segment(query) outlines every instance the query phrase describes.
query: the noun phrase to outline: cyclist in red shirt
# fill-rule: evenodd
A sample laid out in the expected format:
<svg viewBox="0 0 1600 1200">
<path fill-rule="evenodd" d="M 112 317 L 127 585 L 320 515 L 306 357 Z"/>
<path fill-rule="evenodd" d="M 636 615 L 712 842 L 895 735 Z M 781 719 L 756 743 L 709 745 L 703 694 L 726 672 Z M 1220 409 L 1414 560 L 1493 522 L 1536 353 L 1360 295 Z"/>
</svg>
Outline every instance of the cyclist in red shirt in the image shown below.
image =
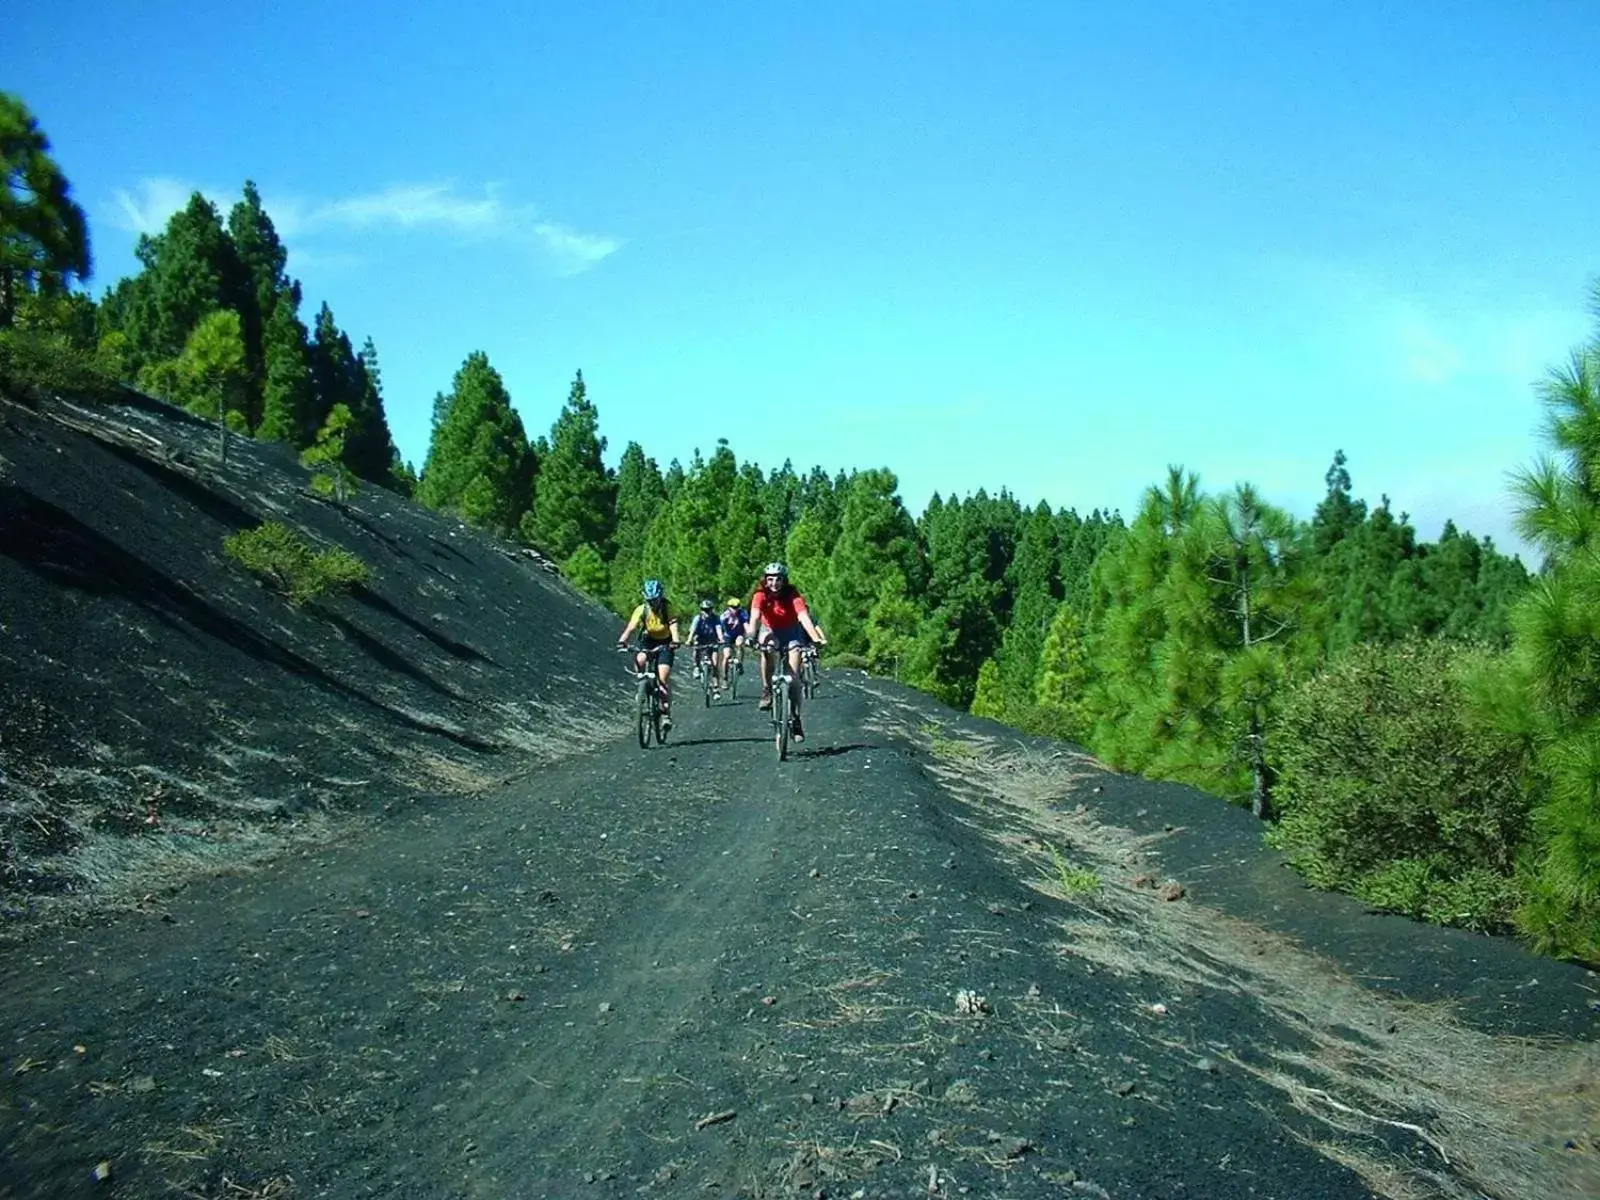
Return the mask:
<svg viewBox="0 0 1600 1200">
<path fill-rule="evenodd" d="M 750 617 L 746 627 L 746 639 L 753 639 L 758 625 L 765 625 L 761 642 L 772 645 L 788 655 L 791 680 L 791 736 L 797 741 L 804 741 L 800 710 L 801 648 L 809 644 L 826 644 L 826 639 L 811 617 L 806 602 L 797 589 L 789 583 L 786 566 L 776 561 L 766 565 L 762 587 L 755 592 L 750 605 Z M 762 682 L 761 710 L 771 709 L 771 661 L 764 655 L 760 659 Z"/>
</svg>

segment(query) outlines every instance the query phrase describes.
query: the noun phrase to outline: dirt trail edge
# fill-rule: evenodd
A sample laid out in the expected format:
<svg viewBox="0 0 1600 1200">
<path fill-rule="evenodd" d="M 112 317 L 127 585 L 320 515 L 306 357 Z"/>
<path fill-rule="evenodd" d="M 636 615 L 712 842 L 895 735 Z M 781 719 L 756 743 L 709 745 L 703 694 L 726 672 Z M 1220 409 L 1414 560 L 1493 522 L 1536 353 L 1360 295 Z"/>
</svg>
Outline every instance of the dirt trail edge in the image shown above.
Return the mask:
<svg viewBox="0 0 1600 1200">
<path fill-rule="evenodd" d="M 681 701 L 672 744 L 646 754 L 627 744 L 620 699 L 616 744 L 476 798 L 410 808 L 387 825 L 186 891 L 165 908 L 25 945 L 0 961 L 0 1196 L 727 1196 L 1452 1197 L 1593 1196 L 1593 1045 L 1573 1037 L 1520 1037 L 1358 983 L 1295 937 L 1203 903 L 1205 854 L 1189 846 L 1185 895 L 1173 899 L 1161 846 L 1177 828 L 1135 833 L 1104 800 L 1112 778 L 1078 756 L 1030 744 L 886 686 L 834 675 L 808 714 L 809 742 L 779 767 L 752 699 L 701 710 Z M 1583 1010 L 1589 976 L 1538 962 L 1551 1027 Z M 1487 940 L 1499 959 L 1476 972 L 1513 976 L 1535 961 Z M 1147 813 L 1175 793 L 1147 785 Z"/>
</svg>

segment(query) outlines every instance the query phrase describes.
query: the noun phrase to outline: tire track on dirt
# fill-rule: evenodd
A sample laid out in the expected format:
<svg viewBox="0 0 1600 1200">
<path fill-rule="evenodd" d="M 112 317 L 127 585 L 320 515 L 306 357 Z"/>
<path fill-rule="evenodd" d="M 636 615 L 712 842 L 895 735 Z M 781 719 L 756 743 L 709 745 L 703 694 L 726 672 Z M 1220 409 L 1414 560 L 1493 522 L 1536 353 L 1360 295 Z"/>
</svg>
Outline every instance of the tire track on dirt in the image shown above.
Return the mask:
<svg viewBox="0 0 1600 1200">
<path fill-rule="evenodd" d="M 592 970 L 573 984 L 570 1028 L 534 1047 L 511 1078 L 481 1090 L 470 1120 L 496 1129 L 484 1143 L 485 1161 L 506 1165 L 474 1181 L 476 1195 L 566 1195 L 586 1184 L 600 1184 L 603 1195 L 644 1186 L 724 1195 L 754 1194 L 762 1167 L 758 1128 L 772 1103 L 757 1068 L 760 1049 L 770 1042 L 785 966 L 784 936 L 794 921 L 787 898 L 804 882 L 821 818 L 815 768 L 834 754 L 797 749 L 789 764 L 778 764 L 753 700 L 692 710 L 680 700 L 674 741 L 627 764 L 616 785 L 673 805 L 675 797 L 663 788 L 664 761 L 709 803 L 705 825 L 664 869 L 662 880 L 613 917 Z M 832 730 L 825 716 L 817 725 L 812 744 Z M 735 1115 L 696 1129 L 698 1122 L 730 1112 Z M 707 779 L 696 772 L 705 759 L 715 768 Z"/>
</svg>

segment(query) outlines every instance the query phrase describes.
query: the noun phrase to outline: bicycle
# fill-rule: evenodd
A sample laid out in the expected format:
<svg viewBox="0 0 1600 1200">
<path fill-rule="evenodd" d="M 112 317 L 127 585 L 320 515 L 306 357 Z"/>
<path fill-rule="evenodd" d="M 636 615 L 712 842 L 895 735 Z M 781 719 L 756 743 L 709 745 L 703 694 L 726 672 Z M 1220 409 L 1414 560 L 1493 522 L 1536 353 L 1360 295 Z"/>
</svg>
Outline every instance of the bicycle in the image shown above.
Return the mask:
<svg viewBox="0 0 1600 1200">
<path fill-rule="evenodd" d="M 729 659 L 725 684 L 730 700 L 736 701 L 738 696 L 738 682 L 744 671 L 744 644 L 742 639 L 737 645 L 729 648 Z"/>
<path fill-rule="evenodd" d="M 787 651 L 779 649 L 776 645 L 769 643 L 760 648 L 772 660 L 769 678 L 772 692 L 771 718 L 774 728 L 775 744 L 779 761 L 786 761 L 791 730 L 791 718 L 790 707 L 792 700 L 790 689 L 793 679 L 789 672 Z"/>
<path fill-rule="evenodd" d="M 638 669 L 635 658 L 638 651 L 629 647 L 620 647 L 619 651 L 629 656 L 627 667 L 628 674 L 637 680 L 637 735 L 640 749 L 648 748 L 653 737 L 657 744 L 664 744 L 667 735 L 664 729 L 660 682 L 657 675 L 659 648 L 645 651 L 647 663 L 642 671 Z"/>
<path fill-rule="evenodd" d="M 802 648 L 802 669 L 801 673 L 802 695 L 808 701 L 816 695 L 820 687 L 820 672 L 818 648 L 814 645 L 808 645 Z"/>
<path fill-rule="evenodd" d="M 716 663 L 715 646 L 704 646 L 696 645 L 694 652 L 695 668 L 702 682 L 704 706 L 710 708 L 712 701 L 715 687 Z"/>
</svg>

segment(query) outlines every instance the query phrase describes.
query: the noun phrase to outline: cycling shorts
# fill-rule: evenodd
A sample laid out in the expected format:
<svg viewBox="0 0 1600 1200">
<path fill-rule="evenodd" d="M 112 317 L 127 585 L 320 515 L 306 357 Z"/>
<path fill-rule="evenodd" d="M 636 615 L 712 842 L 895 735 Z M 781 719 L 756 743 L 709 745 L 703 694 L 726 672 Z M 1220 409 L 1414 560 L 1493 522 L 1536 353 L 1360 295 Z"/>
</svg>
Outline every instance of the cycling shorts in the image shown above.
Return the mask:
<svg viewBox="0 0 1600 1200">
<path fill-rule="evenodd" d="M 811 640 L 802 626 L 798 624 L 782 629 L 773 629 L 769 631 L 770 640 L 780 649 L 786 651 L 791 649 L 812 645 Z"/>
<path fill-rule="evenodd" d="M 649 653 L 656 653 L 658 665 L 672 666 L 674 661 L 674 648 L 670 639 L 654 639 L 646 635 L 641 634 L 637 643 L 637 649 Z"/>
</svg>

